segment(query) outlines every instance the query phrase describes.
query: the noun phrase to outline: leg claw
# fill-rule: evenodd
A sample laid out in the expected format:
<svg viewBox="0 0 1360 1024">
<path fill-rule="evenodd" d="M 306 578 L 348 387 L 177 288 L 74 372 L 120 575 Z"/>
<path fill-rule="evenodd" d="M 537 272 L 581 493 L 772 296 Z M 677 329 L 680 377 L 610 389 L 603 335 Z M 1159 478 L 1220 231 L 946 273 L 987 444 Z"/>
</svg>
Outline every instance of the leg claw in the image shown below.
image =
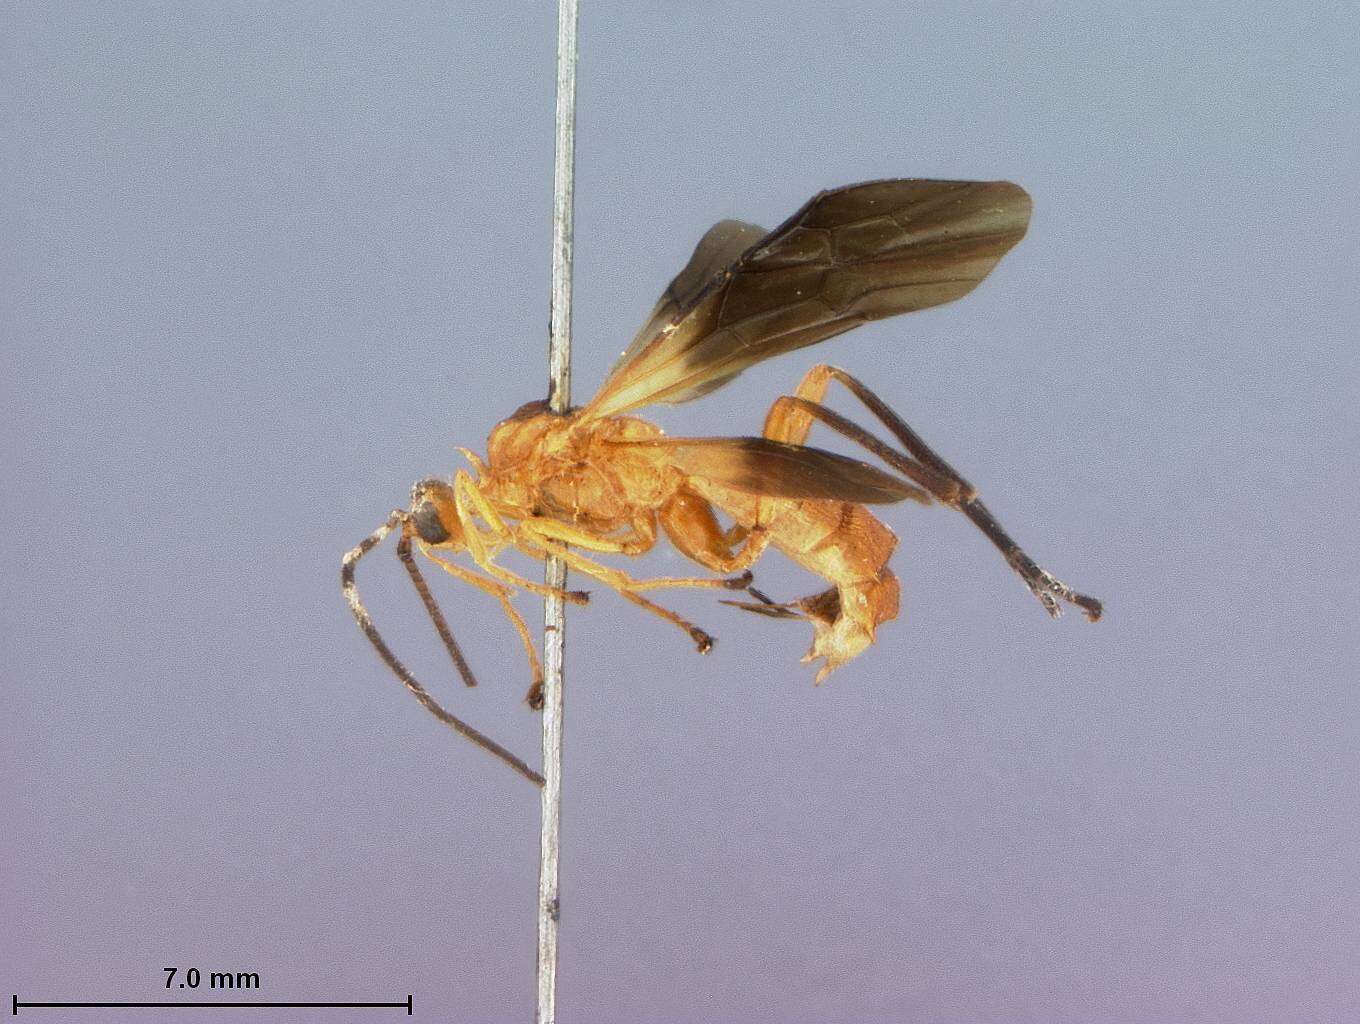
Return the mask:
<svg viewBox="0 0 1360 1024">
<path fill-rule="evenodd" d="M 1061 616 L 1063 610 L 1061 602 L 1066 602 L 1080 608 L 1089 621 L 1096 622 L 1101 618 L 1103 607 L 1099 600 L 1076 592 L 1046 570 L 1038 569 L 1033 573 L 1021 573 L 1031 591 L 1041 602 L 1050 616 L 1057 618 Z"/>
<path fill-rule="evenodd" d="M 699 653 L 706 654 L 710 653 L 714 645 L 715 641 L 713 637 L 702 630 L 695 627 L 689 631 L 691 638 L 695 643 Z"/>
<path fill-rule="evenodd" d="M 536 680 L 531 686 L 525 697 L 525 701 L 532 710 L 541 711 L 544 706 L 544 685 L 542 680 Z"/>
</svg>

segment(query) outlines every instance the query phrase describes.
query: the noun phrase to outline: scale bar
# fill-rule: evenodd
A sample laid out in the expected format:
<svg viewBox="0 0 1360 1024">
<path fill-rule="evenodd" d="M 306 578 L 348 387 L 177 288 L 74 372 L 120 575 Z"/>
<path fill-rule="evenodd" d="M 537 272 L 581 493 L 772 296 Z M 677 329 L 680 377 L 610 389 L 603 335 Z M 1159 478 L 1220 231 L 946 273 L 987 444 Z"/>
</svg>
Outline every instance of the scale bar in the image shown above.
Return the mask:
<svg viewBox="0 0 1360 1024">
<path fill-rule="evenodd" d="M 219 1002 L 188 1002 L 176 1001 L 154 1002 L 125 1002 L 109 1001 L 93 1002 L 21 1001 L 15 993 L 12 1004 L 12 1015 L 17 1016 L 20 1009 L 53 1008 L 311 1008 L 388 1008 L 405 1009 L 408 1015 L 413 1015 L 413 997 L 409 994 L 404 1002 L 317 1002 L 295 1001 Z"/>
</svg>

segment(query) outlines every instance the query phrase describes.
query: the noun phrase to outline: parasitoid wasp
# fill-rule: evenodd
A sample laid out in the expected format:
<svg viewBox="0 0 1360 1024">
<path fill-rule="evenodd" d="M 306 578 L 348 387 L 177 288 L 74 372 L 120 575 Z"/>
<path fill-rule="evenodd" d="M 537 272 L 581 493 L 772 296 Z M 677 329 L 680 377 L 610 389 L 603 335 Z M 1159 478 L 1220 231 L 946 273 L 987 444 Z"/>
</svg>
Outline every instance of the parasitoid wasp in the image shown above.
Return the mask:
<svg viewBox="0 0 1360 1024">
<path fill-rule="evenodd" d="M 1095 622 L 1103 607 L 1039 567 L 1005 532 L 969 484 L 869 388 L 842 369 L 819 364 L 770 408 L 760 437 L 673 438 L 629 412 L 654 403 L 678 404 L 702 397 L 760 361 L 831 338 L 864 323 L 953 301 L 971 291 L 1027 232 L 1030 196 L 1014 183 L 905 179 L 868 182 L 819 193 L 774 232 L 731 219 L 710 228 L 592 400 L 562 416 L 550 413 L 545 402 L 528 403 L 491 430 L 485 459 L 460 447 L 471 469 L 414 484 L 409 509 L 397 511 L 342 559 L 342 590 L 359 625 L 389 667 L 430 712 L 534 781 L 542 780 L 526 763 L 440 706 L 389 649 L 360 600 L 354 579 L 357 561 L 397 529 L 399 556 L 465 684 L 476 681 L 415 561 L 412 546 L 448 573 L 494 597 L 518 633 L 530 665 L 529 705 L 541 707 L 542 670 L 529 630 L 510 598 L 519 590 L 545 595 L 550 589 L 496 564 L 497 554 L 510 548 L 540 559 L 553 555 L 687 633 L 702 653 L 713 646 L 709 634 L 643 594 L 672 586 L 748 591 L 752 601 L 723 601 L 765 615 L 805 619 L 814 633 L 804 661 L 819 662 L 817 682 L 870 647 L 879 626 L 899 614 L 899 584 L 889 565 L 897 537 L 864 506 L 902 501 L 937 502 L 961 511 L 982 531 L 1054 618 L 1070 602 Z M 777 603 L 752 587 L 752 565 L 770 545 L 831 585 L 816 595 Z M 660 535 L 713 576 L 637 579 L 584 553 L 635 556 L 651 550 Z M 822 404 L 833 380 L 857 398 L 902 447 L 894 447 Z M 895 472 L 805 444 L 815 420 L 862 447 Z M 586 594 L 568 590 L 563 598 L 583 605 Z M 465 551 L 474 568 L 449 560 Z"/>
</svg>

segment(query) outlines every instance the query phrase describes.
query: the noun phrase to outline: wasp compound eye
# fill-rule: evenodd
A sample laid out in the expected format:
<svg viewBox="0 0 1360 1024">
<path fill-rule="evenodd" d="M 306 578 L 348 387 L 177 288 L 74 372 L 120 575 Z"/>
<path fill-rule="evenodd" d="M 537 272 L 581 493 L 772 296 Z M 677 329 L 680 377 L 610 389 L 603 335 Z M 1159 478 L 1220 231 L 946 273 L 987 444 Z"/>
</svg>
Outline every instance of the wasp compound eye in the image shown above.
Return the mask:
<svg viewBox="0 0 1360 1024">
<path fill-rule="evenodd" d="M 425 543 L 433 545 L 445 544 L 454 538 L 441 513 L 441 508 L 452 517 L 456 503 L 454 490 L 447 482 L 431 476 L 417 482 L 411 489 L 411 517 L 419 537 Z"/>
<path fill-rule="evenodd" d="M 412 510 L 412 517 L 416 530 L 422 541 L 428 544 L 435 545 L 445 543 L 450 539 L 450 535 L 440 519 L 436 506 L 431 502 L 427 500 L 418 502 Z"/>
</svg>

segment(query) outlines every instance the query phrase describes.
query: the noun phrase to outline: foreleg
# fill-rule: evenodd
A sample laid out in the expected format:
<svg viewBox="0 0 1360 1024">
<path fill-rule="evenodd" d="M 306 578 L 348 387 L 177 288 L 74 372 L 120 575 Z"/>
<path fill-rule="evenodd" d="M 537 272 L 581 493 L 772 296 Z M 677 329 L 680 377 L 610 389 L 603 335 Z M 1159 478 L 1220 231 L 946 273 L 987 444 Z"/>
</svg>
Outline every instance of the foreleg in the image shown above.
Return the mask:
<svg viewBox="0 0 1360 1024">
<path fill-rule="evenodd" d="M 514 542 L 514 532 L 481 493 L 469 475 L 461 470 L 454 479 L 455 508 L 463 529 L 469 553 L 475 563 L 489 575 L 503 584 L 542 596 L 557 596 L 571 603 L 582 605 L 588 603 L 588 594 L 578 591 L 557 591 L 497 565 L 493 559 L 498 548 Z M 479 516 L 490 529 L 490 541 L 476 522 Z"/>
<path fill-rule="evenodd" d="M 383 660 L 415 698 L 436 718 L 507 764 L 519 773 L 541 786 L 544 779 L 525 762 L 472 726 L 443 708 L 415 678 L 390 649 L 378 632 L 359 595 L 355 575 L 358 561 L 381 542 L 396 527 L 408 522 L 408 513 L 398 510 L 393 512 L 385 523 L 343 556 L 341 577 L 342 591 L 360 628 Z"/>
<path fill-rule="evenodd" d="M 493 580 L 487 579 L 434 553 L 427 545 L 421 543 L 421 552 L 455 578 L 472 585 L 496 598 L 503 612 L 511 622 L 520 639 L 528 660 L 531 672 L 531 684 L 526 699 L 532 708 L 540 709 L 543 674 L 541 663 L 532 637 L 524 620 L 510 600 L 510 593 L 507 587 Z"/>
</svg>

